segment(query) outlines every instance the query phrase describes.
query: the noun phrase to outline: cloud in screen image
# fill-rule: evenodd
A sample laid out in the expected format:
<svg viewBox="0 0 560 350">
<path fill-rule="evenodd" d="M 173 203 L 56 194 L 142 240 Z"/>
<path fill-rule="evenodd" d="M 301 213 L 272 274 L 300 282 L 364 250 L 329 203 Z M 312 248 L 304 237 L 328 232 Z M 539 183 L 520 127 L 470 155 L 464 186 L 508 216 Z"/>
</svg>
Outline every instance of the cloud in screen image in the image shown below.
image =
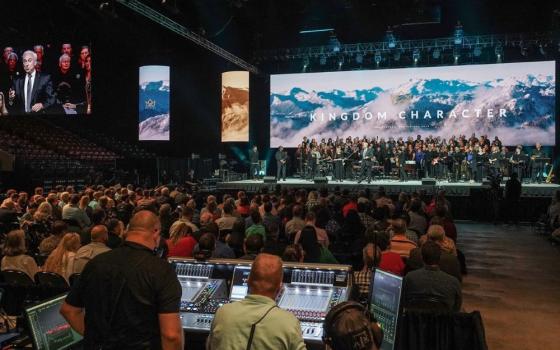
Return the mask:
<svg viewBox="0 0 560 350">
<path fill-rule="evenodd" d="M 249 141 L 249 72 L 245 71 L 232 71 L 222 73 L 222 104 L 221 108 L 222 142 L 245 142 Z"/>
<path fill-rule="evenodd" d="M 491 137 L 497 135 L 507 145 L 542 143 L 548 145 L 555 145 L 555 61 L 436 67 L 379 70 L 275 75 L 271 76 L 270 113 L 271 148 L 280 145 L 295 147 L 304 136 L 315 138 L 358 137 L 407 137 L 419 134 L 425 136 L 430 135 L 448 138 L 452 135 L 486 134 Z"/>
<path fill-rule="evenodd" d="M 142 141 L 156 140 L 169 141 L 170 119 L 170 71 L 169 66 L 143 66 L 139 68 L 139 140 Z"/>
</svg>

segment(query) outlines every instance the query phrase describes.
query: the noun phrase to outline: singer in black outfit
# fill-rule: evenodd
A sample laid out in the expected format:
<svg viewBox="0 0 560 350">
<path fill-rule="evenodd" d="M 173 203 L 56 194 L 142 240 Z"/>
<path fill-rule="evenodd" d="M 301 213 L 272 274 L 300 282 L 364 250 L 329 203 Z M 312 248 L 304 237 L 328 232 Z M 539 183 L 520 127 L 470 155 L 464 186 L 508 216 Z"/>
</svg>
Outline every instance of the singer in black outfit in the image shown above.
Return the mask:
<svg viewBox="0 0 560 350">
<path fill-rule="evenodd" d="M 277 174 L 276 178 L 278 182 L 282 177 L 283 181 L 286 181 L 286 169 L 288 156 L 286 150 L 285 152 L 282 146 L 281 145 L 275 155 L 276 163 L 277 161 Z"/>
<path fill-rule="evenodd" d="M 259 165 L 259 155 L 257 146 L 253 146 L 253 147 L 249 152 L 249 159 L 250 165 L 249 178 L 254 179 L 258 179 L 259 177 L 260 166 Z"/>
</svg>

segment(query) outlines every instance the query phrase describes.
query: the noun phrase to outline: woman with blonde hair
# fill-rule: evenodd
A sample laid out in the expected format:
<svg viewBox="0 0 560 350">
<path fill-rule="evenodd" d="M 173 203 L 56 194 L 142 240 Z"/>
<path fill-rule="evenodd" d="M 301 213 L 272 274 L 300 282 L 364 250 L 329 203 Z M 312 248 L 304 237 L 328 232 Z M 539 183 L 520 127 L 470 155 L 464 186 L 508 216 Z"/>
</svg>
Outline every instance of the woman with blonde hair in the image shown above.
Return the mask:
<svg viewBox="0 0 560 350">
<path fill-rule="evenodd" d="M 47 259 L 44 266 L 44 271 L 57 273 L 62 276 L 68 281 L 70 276 L 73 272 L 75 254 L 80 247 L 80 236 L 76 233 L 66 233 L 57 246 L 52 252 Z"/>
<path fill-rule="evenodd" d="M 15 270 L 24 272 L 33 280 L 36 273 L 39 269 L 34 259 L 30 256 L 25 254 L 27 250 L 25 242 L 25 234 L 23 230 L 14 230 L 9 232 L 6 238 L 3 251 L 5 256 L 1 260 L 0 268 L 2 271 L 7 270 Z"/>
<path fill-rule="evenodd" d="M 172 226 L 170 230 L 170 238 L 166 241 L 168 246 L 169 251 L 168 256 L 187 257 L 193 257 L 193 250 L 197 242 L 192 235 L 192 229 L 186 222 L 180 222 Z"/>
<path fill-rule="evenodd" d="M 0 116 L 4 116 L 8 115 L 8 111 L 6 105 L 4 94 L 1 91 L 0 93 Z"/>
</svg>

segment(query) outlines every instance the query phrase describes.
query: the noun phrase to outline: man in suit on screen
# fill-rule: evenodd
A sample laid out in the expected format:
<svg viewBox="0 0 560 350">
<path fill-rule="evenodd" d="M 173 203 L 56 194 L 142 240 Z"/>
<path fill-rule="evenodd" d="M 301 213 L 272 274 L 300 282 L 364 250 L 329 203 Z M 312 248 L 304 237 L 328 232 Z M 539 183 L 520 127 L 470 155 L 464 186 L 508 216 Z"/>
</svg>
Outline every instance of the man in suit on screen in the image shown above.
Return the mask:
<svg viewBox="0 0 560 350">
<path fill-rule="evenodd" d="M 24 75 L 14 80 L 11 88 L 9 92 L 9 105 L 14 112 L 18 114 L 30 114 L 43 113 L 54 104 L 55 100 L 52 83 L 50 75 L 36 71 L 37 56 L 35 52 L 28 50 L 23 53 L 22 57 L 23 61 Z"/>
</svg>

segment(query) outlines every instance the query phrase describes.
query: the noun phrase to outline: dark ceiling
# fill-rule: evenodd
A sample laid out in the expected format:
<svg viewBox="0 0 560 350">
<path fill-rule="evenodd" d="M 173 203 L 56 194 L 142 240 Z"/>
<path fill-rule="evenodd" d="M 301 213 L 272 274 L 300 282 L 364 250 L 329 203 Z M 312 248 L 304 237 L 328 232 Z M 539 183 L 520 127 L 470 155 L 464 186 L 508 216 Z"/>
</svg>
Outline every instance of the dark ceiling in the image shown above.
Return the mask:
<svg viewBox="0 0 560 350">
<path fill-rule="evenodd" d="M 551 0 L 530 1 L 484 0 L 255 0 L 163 0 L 141 0 L 187 27 L 226 49 L 248 60 L 255 50 L 304 46 L 320 44 L 326 39 L 324 34 L 300 34 L 300 30 L 327 28 L 333 28 L 339 40 L 343 43 L 381 41 L 388 26 L 392 26 L 398 39 L 412 39 L 450 36 L 457 21 L 463 23 L 465 35 L 511 33 L 560 30 L 560 2 Z M 9 2 L 4 9 L 13 16 L 3 16 L 3 29 L 0 35 L 2 41 L 50 40 L 57 41 L 63 38 L 84 37 L 89 36 L 94 40 L 108 40 L 118 42 L 156 41 L 161 52 L 162 46 L 172 50 L 181 44 L 182 38 L 163 29 L 111 0 L 55 0 L 47 1 L 34 0 L 26 2 Z M 109 2 L 105 11 L 99 11 L 99 4 Z M 27 15 L 32 21 L 24 21 Z"/>
</svg>

